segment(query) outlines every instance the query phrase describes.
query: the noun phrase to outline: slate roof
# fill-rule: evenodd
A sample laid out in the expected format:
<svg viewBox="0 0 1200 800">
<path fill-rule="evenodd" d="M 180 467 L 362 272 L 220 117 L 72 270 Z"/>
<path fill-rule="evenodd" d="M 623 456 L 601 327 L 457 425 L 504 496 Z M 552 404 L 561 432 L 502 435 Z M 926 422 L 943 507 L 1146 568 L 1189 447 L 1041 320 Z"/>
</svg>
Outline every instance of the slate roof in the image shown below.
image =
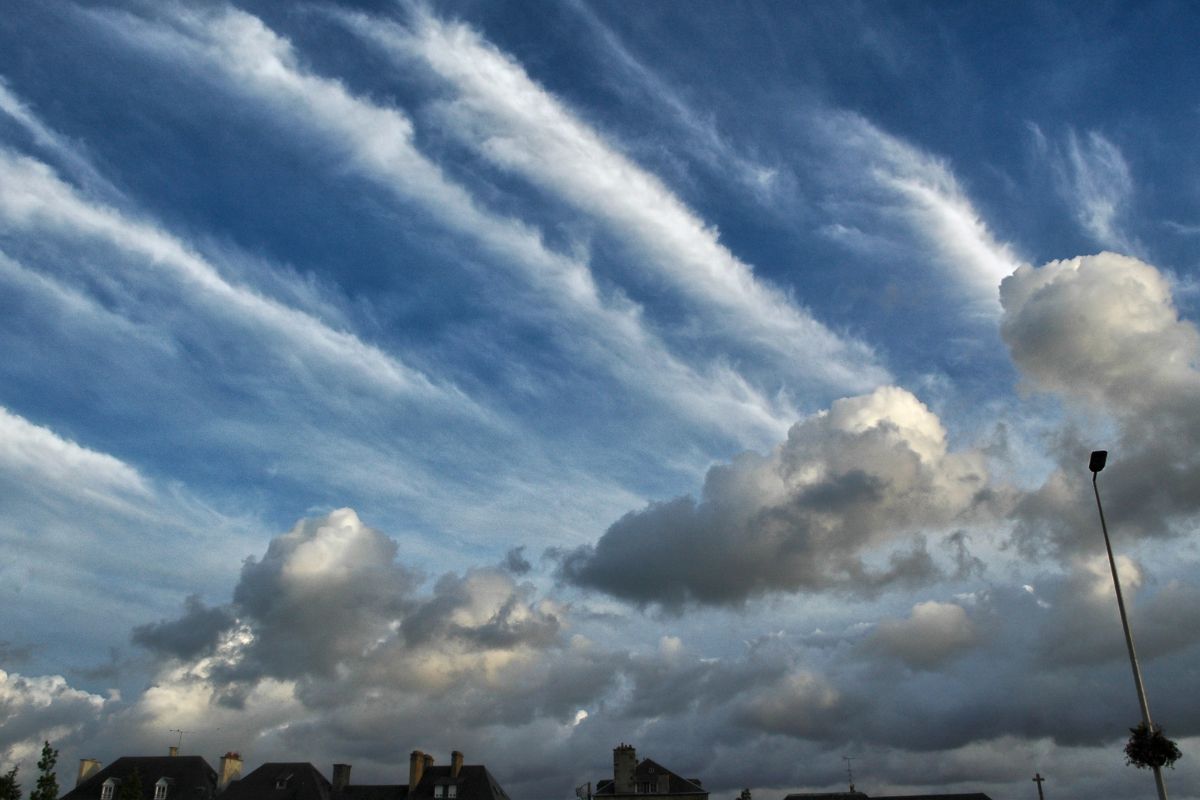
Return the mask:
<svg viewBox="0 0 1200 800">
<path fill-rule="evenodd" d="M 463 765 L 457 778 L 450 777 L 451 767 L 447 765 L 433 765 L 425 768 L 423 775 L 416 787 L 406 787 L 408 791 L 406 800 L 434 800 L 434 791 L 436 786 L 447 786 L 452 784 L 456 786 L 456 800 L 509 800 L 508 796 L 484 765 Z M 443 789 L 443 799 L 447 790 Z"/>
<path fill-rule="evenodd" d="M 140 779 L 143 800 L 153 800 L 156 782 L 165 777 L 169 784 L 167 800 L 211 800 L 216 793 L 217 772 L 200 756 L 128 756 L 119 758 L 103 768 L 63 795 L 59 800 L 99 800 L 103 783 L 110 778 L 122 781 L 128 780 L 136 770 Z M 120 793 L 118 788 L 114 793 L 114 797 Z"/>
<path fill-rule="evenodd" d="M 703 789 L 699 779 L 686 779 L 659 764 L 651 759 L 644 759 L 636 766 L 634 775 L 635 785 L 647 782 L 655 784 L 659 775 L 664 774 L 668 775 L 668 792 L 654 792 L 660 794 L 679 794 L 708 795 L 707 791 Z M 616 795 L 614 780 L 608 779 L 599 781 L 594 788 L 593 795 Z"/>
<path fill-rule="evenodd" d="M 339 793 L 335 793 L 330 782 L 312 764 L 305 762 L 289 763 L 269 762 L 231 783 L 220 796 L 220 800 L 435 800 L 435 786 L 456 786 L 455 800 L 509 800 L 508 795 L 483 765 L 463 765 L 458 776 L 451 779 L 449 765 L 427 767 L 415 790 L 406 785 L 385 785 L 349 784 Z M 446 800 L 447 789 L 443 788 L 441 800 Z"/>
<path fill-rule="evenodd" d="M 992 800 L 987 794 L 977 793 L 932 794 L 906 795 L 871 796 L 856 791 L 855 792 L 825 793 L 799 793 L 786 795 L 784 800 Z"/>
<path fill-rule="evenodd" d="M 221 800 L 331 800 L 332 784 L 309 762 L 267 762 L 237 780 L 231 782 L 221 794 Z"/>
</svg>

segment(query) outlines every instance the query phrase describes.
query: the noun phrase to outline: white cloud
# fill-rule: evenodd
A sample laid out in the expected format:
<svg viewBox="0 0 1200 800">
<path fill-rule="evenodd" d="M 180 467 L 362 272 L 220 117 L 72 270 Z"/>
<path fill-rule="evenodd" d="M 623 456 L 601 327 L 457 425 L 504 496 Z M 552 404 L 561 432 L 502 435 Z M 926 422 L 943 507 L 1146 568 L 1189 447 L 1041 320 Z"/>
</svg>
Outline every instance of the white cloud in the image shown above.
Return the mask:
<svg viewBox="0 0 1200 800">
<path fill-rule="evenodd" d="M 883 211 L 903 219 L 926 243 L 969 299 L 974 311 L 992 316 L 998 312 L 997 289 L 1001 281 L 1023 263 L 1008 244 L 998 241 L 959 183 L 947 162 L 923 152 L 916 147 L 882 130 L 855 113 L 828 114 L 819 122 L 832 149 L 842 155 L 838 162 L 839 180 L 849 181 L 849 188 L 868 187 L 867 197 L 880 204 Z"/>
<path fill-rule="evenodd" d="M 10 89 L 4 79 L 0 77 L 0 110 L 23 127 L 29 134 L 35 144 L 51 154 L 72 175 L 91 190 L 115 198 L 121 197 L 120 192 L 95 169 L 87 157 L 81 154 L 79 144 L 70 141 L 44 123 L 35 112 Z"/>
<path fill-rule="evenodd" d="M 887 379 L 866 345 L 837 336 L 782 292 L 757 279 L 751 268 L 720 243 L 717 233 L 681 202 L 658 178 L 631 161 L 530 78 L 521 66 L 461 23 L 445 23 L 426 13 L 417 13 L 413 32 L 378 19 L 346 17 L 354 29 L 403 61 L 415 56 L 458 91 L 454 100 L 442 109 L 450 131 L 494 164 L 522 176 L 586 213 L 606 221 L 648 260 L 641 262 L 703 312 L 706 335 L 714 333 L 771 355 L 774 362 L 790 372 L 800 366 L 810 374 L 797 376 L 827 384 L 837 390 L 864 390 Z"/>
<path fill-rule="evenodd" d="M 415 149 L 412 122 L 397 108 L 375 104 L 352 95 L 342 83 L 315 75 L 302 67 L 289 41 L 274 33 L 255 17 L 235 9 L 212 13 L 175 8 L 167 26 L 119 14 L 96 14 L 92 17 L 141 47 L 155 49 L 174 63 L 185 62 L 210 76 L 217 74 L 228 80 L 228 90 L 252 98 L 257 107 L 286 122 L 290 133 L 319 140 L 323 149 L 367 179 L 376 182 L 405 202 L 421 204 L 452 230 L 484 248 L 496 266 L 512 271 L 534 290 L 538 299 L 525 309 L 527 319 L 544 320 L 559 334 L 572 332 L 565 344 L 586 361 L 599 364 L 630 391 L 645 393 L 702 424 L 754 440 L 778 433 L 795 414 L 787 398 L 764 392 L 722 360 L 695 368 L 676 357 L 643 321 L 643 310 L 618 293 L 603 297 L 586 265 L 547 249 L 538 231 L 515 219 L 498 216 L 482 208 L 463 187 L 446 178 L 439 166 Z"/>
<path fill-rule="evenodd" d="M 1032 126 L 1040 153 L 1049 161 L 1059 193 L 1070 208 L 1080 226 L 1101 246 L 1131 255 L 1141 255 L 1145 248 L 1124 229 L 1134 191 L 1132 173 L 1119 147 L 1098 131 L 1092 130 L 1082 137 L 1073 130 L 1067 132 L 1065 143 L 1060 146 L 1053 146 L 1037 127 Z"/>
<path fill-rule="evenodd" d="M 126 506 L 130 501 L 149 497 L 151 492 L 146 482 L 135 468 L 108 454 L 91 450 L 59 436 L 50 429 L 36 425 L 0 406 L 0 469 L 21 480 L 37 483 L 58 492 L 101 501 L 112 505 Z"/>
<path fill-rule="evenodd" d="M 1128 535 L 1162 537 L 1191 531 L 1186 521 L 1200 510 L 1194 487 L 1200 476 L 1200 350 L 1200 332 L 1192 322 L 1181 318 L 1173 302 L 1170 283 L 1155 267 L 1131 257 L 1102 253 L 1047 263 L 1041 268 L 1023 267 L 1003 283 L 1001 294 L 1005 312 L 1000 331 L 1029 388 L 1061 396 L 1082 417 L 1060 433 L 1053 449 L 1060 468 L 1018 505 L 1018 540 L 1030 548 L 1045 544 L 1068 549 L 1092 547 L 1096 522 L 1094 505 L 1080 502 L 1077 476 L 1086 475 L 1087 453 L 1094 448 L 1110 450 L 1109 464 L 1100 478 L 1110 525 Z"/>
<path fill-rule="evenodd" d="M 214 318 L 243 325 L 307 361 L 316 361 L 331 371 L 350 376 L 367 385 L 390 393 L 420 397 L 469 408 L 471 403 L 455 389 L 435 386 L 428 378 L 349 332 L 332 329 L 316 318 L 226 280 L 214 266 L 180 240 L 150 223 L 132 219 L 114 208 L 91 202 L 56 176 L 45 164 L 0 148 L 0 225 L 24 232 L 48 231 L 68 239 L 98 239 L 139 260 L 143 276 L 164 279 L 193 301 L 199 301 Z"/>
<path fill-rule="evenodd" d="M 20 782 L 26 783 L 38 758 L 43 741 L 49 740 L 57 743 L 95 724 L 106 707 L 106 698 L 70 686 L 64 677 L 57 675 L 25 676 L 0 670 L 0 764 L 9 765 L 19 764 L 23 767 Z"/>
<path fill-rule="evenodd" d="M 1006 312 L 1002 332 L 1016 362 L 1032 386 L 1122 414 L 1140 413 L 1169 404 L 1185 412 L 1186 408 L 1176 402 L 1200 390 L 1200 334 L 1193 323 L 1181 319 L 1172 301 L 1170 284 L 1156 268 L 1137 259 L 1110 253 L 1053 261 L 1037 269 L 1025 265 L 1003 284 L 1002 296 Z"/>
</svg>

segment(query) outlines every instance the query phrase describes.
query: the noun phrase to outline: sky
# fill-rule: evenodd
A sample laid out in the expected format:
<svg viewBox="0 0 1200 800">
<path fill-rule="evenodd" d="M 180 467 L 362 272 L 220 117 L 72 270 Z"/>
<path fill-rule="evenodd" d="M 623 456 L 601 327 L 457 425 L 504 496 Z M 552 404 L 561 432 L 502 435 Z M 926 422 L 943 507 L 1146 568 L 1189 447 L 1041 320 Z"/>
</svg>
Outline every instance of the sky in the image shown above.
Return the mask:
<svg viewBox="0 0 1200 800">
<path fill-rule="evenodd" d="M 1152 796 L 1152 776 L 1124 764 L 1122 742 L 1140 718 L 1087 469 L 1091 449 L 1110 451 L 1099 481 L 1154 718 L 1185 754 L 1165 780 L 1174 798 L 1200 798 L 1200 327 L 1199 13 L 1181 2 L 828 3 L 191 2 L 49 0 L 9 4 L 0 18 L 0 770 L 17 764 L 28 791 L 42 740 L 60 749 L 59 785 L 73 786 L 77 760 L 181 751 L 216 758 L 352 763 L 355 782 L 404 783 L 411 749 L 485 764 L 516 800 L 560 800 L 611 774 L 611 748 L 623 742 L 726 799 L 749 787 L 757 800 L 845 787 L 846 756 L 866 793 L 984 791 L 997 800 L 1033 797 L 1035 772 L 1055 799 Z"/>
</svg>

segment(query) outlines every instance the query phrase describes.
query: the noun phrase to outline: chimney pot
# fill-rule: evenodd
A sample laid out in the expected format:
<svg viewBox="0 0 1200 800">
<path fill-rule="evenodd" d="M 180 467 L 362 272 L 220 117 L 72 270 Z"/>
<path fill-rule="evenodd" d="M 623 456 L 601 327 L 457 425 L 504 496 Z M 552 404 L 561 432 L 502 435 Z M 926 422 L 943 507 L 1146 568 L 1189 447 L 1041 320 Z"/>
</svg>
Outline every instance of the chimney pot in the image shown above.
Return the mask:
<svg viewBox="0 0 1200 800">
<path fill-rule="evenodd" d="M 336 762 L 333 766 L 332 777 L 332 787 L 334 794 L 340 794 L 349 784 L 351 769 L 351 765 L 347 764 L 338 764 Z"/>
<path fill-rule="evenodd" d="M 425 754 L 419 750 L 413 750 L 410 756 L 409 781 L 409 792 L 411 793 L 421 781 L 425 766 Z"/>
<path fill-rule="evenodd" d="M 101 769 L 101 762 L 95 759 L 89 758 L 82 758 L 80 761 L 76 784 L 78 786 L 91 776 Z"/>
<path fill-rule="evenodd" d="M 179 755 L 179 746 L 169 746 L 169 757 L 175 757 Z"/>
<path fill-rule="evenodd" d="M 218 785 L 217 788 L 218 792 L 223 791 L 233 781 L 238 780 L 241 776 L 243 762 L 238 752 L 229 751 L 221 757 L 219 765 Z"/>
<path fill-rule="evenodd" d="M 451 754 L 451 767 L 450 774 L 451 778 L 458 778 L 460 774 L 463 764 L 463 753 L 454 749 Z"/>
</svg>

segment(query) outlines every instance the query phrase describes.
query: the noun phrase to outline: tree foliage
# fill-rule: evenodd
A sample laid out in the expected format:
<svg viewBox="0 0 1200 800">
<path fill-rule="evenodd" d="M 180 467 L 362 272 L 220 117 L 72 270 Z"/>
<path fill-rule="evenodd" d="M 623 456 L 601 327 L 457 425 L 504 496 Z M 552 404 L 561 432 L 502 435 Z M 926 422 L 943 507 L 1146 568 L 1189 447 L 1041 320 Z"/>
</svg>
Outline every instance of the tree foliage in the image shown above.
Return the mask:
<svg viewBox="0 0 1200 800">
<path fill-rule="evenodd" d="M 16 779 L 18 768 L 19 767 L 15 766 L 1 777 L 0 775 L 0 800 L 21 800 L 22 791 Z"/>
<path fill-rule="evenodd" d="M 1152 730 L 1143 723 L 1131 729 L 1131 736 L 1125 747 L 1126 763 L 1140 768 L 1171 767 L 1182 755 L 1175 742 L 1166 737 L 1161 728 L 1155 725 Z"/>
<path fill-rule="evenodd" d="M 57 800 L 59 789 L 55 770 L 59 751 L 50 747 L 50 742 L 45 741 L 41 752 L 41 756 L 37 765 L 39 773 L 34 790 L 30 793 L 29 800 Z"/>
</svg>

